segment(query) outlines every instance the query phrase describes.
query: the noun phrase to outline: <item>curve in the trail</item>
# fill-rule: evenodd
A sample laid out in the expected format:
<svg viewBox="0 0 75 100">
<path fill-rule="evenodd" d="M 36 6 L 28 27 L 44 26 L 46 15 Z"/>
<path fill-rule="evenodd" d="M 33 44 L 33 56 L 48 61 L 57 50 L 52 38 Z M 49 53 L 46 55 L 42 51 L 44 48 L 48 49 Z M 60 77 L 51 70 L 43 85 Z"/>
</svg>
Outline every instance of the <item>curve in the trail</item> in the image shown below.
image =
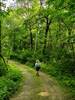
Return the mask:
<svg viewBox="0 0 75 100">
<path fill-rule="evenodd" d="M 25 77 L 24 82 L 22 88 L 20 92 L 10 99 L 11 100 L 65 100 L 65 99 L 62 92 L 60 87 L 57 82 L 58 81 L 56 81 L 51 77 L 50 77 L 47 75 L 41 72 L 40 71 L 40 75 L 38 78 L 35 74 L 35 71 L 32 69 L 28 67 L 27 67 L 24 65 L 14 62 L 10 61 L 9 64 L 12 64 L 17 66 L 22 72 L 24 77 Z"/>
</svg>

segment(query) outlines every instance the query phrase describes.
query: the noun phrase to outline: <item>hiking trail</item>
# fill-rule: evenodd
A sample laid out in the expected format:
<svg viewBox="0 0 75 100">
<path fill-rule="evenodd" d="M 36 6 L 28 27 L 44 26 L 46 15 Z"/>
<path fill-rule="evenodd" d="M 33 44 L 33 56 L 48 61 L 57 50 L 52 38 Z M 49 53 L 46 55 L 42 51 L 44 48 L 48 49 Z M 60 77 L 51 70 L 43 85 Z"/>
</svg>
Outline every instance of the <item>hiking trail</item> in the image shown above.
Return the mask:
<svg viewBox="0 0 75 100">
<path fill-rule="evenodd" d="M 9 99 L 12 100 L 65 100 L 64 95 L 61 88 L 57 82 L 54 78 L 49 76 L 42 72 L 40 72 L 40 76 L 38 76 L 40 77 L 36 76 L 35 70 L 31 68 L 26 66 L 26 65 L 18 63 L 19 62 L 9 61 L 9 65 L 10 65 L 14 66 L 13 65 L 19 68 L 22 72 L 24 78 L 23 81 L 24 79 L 23 84 L 21 90 L 17 93 L 11 98 Z"/>
</svg>

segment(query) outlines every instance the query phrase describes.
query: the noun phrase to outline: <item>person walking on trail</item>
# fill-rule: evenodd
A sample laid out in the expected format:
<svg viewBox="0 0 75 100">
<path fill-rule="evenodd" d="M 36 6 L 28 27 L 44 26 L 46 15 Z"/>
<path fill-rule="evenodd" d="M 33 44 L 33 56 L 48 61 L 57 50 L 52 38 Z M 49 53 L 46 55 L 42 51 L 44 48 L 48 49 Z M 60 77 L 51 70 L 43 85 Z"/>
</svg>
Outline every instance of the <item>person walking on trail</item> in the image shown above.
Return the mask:
<svg viewBox="0 0 75 100">
<path fill-rule="evenodd" d="M 35 67 L 36 71 L 36 75 L 39 76 L 39 71 L 41 67 L 40 65 L 40 61 L 38 60 L 36 60 Z"/>
</svg>

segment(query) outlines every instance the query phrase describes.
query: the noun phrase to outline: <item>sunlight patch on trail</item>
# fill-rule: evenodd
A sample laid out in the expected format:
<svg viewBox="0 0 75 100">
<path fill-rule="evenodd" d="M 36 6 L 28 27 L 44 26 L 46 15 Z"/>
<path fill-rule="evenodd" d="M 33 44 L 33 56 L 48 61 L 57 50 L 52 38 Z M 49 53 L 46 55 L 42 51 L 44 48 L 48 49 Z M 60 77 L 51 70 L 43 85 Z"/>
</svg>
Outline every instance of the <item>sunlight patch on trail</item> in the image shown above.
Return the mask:
<svg viewBox="0 0 75 100">
<path fill-rule="evenodd" d="M 38 95 L 43 96 L 49 96 L 49 93 L 47 92 L 41 92 L 39 93 L 38 94 Z"/>
</svg>

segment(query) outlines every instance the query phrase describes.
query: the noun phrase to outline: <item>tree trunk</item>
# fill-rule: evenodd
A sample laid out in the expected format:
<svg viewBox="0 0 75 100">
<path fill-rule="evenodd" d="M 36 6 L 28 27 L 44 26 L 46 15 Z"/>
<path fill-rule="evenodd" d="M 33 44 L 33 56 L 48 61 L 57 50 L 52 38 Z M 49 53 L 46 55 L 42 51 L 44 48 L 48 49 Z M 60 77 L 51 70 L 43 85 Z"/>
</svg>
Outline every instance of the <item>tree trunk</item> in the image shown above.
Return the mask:
<svg viewBox="0 0 75 100">
<path fill-rule="evenodd" d="M 44 45 L 43 49 L 43 53 L 45 53 L 46 48 L 47 46 L 46 47 L 47 41 L 47 37 L 49 29 L 50 23 L 51 25 L 51 19 L 50 21 L 48 17 L 46 17 L 46 25 L 45 34 Z"/>
<path fill-rule="evenodd" d="M 0 57 L 1 55 L 1 20 L 0 22 Z"/>
<path fill-rule="evenodd" d="M 0 59 L 3 59 L 5 66 L 6 64 L 4 57 L 2 55 L 2 50 L 1 39 L 1 19 L 0 22 Z"/>
<path fill-rule="evenodd" d="M 72 57 L 74 57 L 74 47 L 73 43 L 69 43 L 71 42 L 68 38 L 68 42 L 72 51 Z M 68 34 L 70 38 L 71 34 L 72 29 L 68 29 Z"/>
<path fill-rule="evenodd" d="M 30 28 L 30 48 L 32 51 L 33 47 L 33 37 L 31 29 L 31 25 Z"/>
<path fill-rule="evenodd" d="M 36 32 L 35 42 L 35 46 L 34 53 L 36 59 L 36 52 L 38 49 L 38 33 Z"/>
<path fill-rule="evenodd" d="M 17 47 L 16 48 L 15 42 L 16 44 L 16 35 L 14 30 L 13 36 L 13 40 L 12 43 L 13 41 L 12 51 L 15 52 Z"/>
</svg>

